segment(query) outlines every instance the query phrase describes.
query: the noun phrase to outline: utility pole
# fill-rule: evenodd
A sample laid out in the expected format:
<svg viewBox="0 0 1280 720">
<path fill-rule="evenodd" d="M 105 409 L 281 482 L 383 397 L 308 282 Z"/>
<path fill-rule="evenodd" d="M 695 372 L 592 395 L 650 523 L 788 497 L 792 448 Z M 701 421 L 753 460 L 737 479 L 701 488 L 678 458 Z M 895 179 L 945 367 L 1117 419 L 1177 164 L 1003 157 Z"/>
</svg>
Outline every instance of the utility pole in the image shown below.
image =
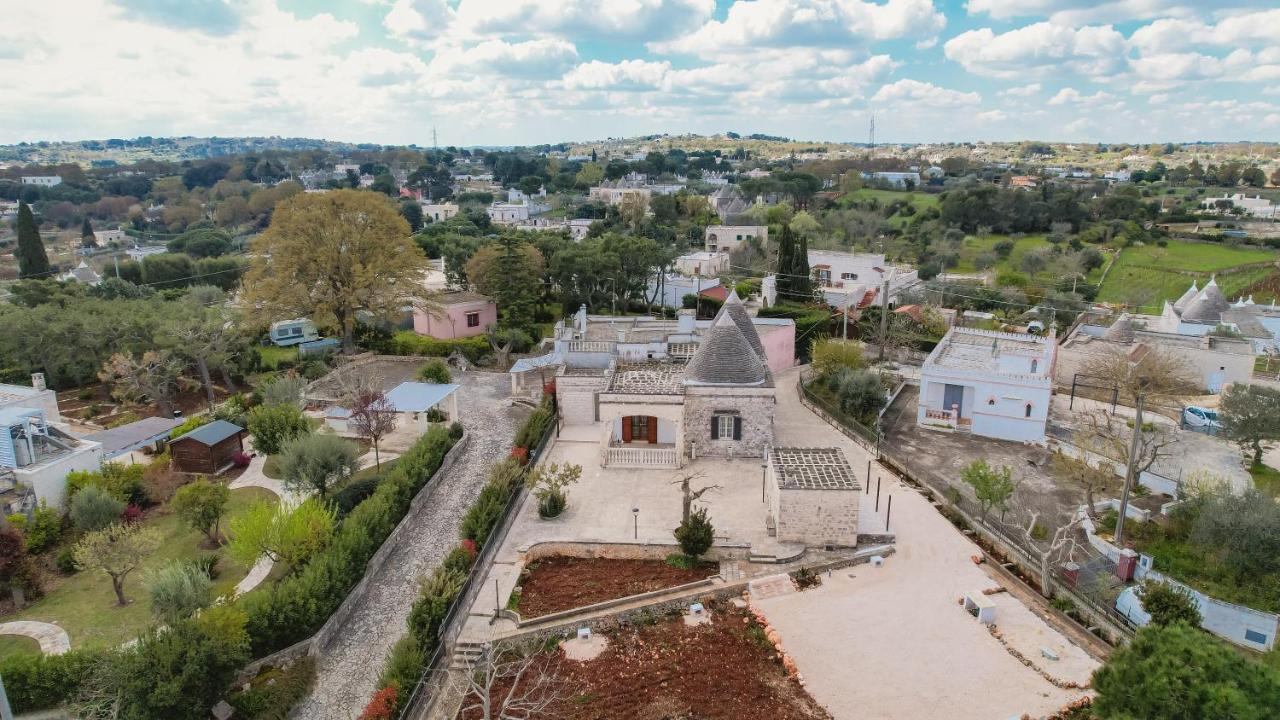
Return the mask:
<svg viewBox="0 0 1280 720">
<path fill-rule="evenodd" d="M 885 357 L 885 350 L 888 339 L 888 308 L 889 280 L 886 275 L 882 285 L 881 306 L 880 331 L 880 337 L 879 360 L 883 361 Z"/>
</svg>

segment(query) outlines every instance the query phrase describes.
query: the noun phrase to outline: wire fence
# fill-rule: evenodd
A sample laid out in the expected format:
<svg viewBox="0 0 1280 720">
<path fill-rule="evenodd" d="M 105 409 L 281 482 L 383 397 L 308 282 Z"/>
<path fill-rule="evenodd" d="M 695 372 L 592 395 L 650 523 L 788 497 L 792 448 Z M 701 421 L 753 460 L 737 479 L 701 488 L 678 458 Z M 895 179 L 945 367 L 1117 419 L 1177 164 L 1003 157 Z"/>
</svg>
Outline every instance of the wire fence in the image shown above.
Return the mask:
<svg viewBox="0 0 1280 720">
<path fill-rule="evenodd" d="M 448 680 L 447 670 L 456 641 L 465 623 L 467 612 L 483 589 L 484 580 L 515 519 L 528 491 L 522 481 L 505 506 L 499 523 L 482 547 L 461 589 L 449 607 L 440 625 L 440 638 L 433 653 L 424 664 L 424 670 L 410 695 L 400 706 L 399 718 L 424 718 L 441 694 Z M 553 438 L 559 434 L 560 417 L 557 407 L 556 415 L 548 426 L 538 444 L 530 453 L 525 469 L 534 468 Z"/>
</svg>

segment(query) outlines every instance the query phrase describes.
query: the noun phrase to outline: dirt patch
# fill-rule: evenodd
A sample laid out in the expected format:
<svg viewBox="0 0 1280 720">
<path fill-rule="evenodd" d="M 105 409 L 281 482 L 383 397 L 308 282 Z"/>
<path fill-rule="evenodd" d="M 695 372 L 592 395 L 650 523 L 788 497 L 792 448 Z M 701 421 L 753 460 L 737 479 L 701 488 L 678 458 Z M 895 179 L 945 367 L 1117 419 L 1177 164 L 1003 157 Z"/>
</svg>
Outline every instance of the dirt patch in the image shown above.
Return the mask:
<svg viewBox="0 0 1280 720">
<path fill-rule="evenodd" d="M 518 611 L 523 618 L 532 618 L 606 601 L 694 582 L 715 575 L 718 571 L 717 563 L 703 562 L 688 570 L 669 565 L 662 561 L 559 557 L 551 557 L 536 562 L 527 567 L 521 581 Z"/>
<path fill-rule="evenodd" d="M 596 659 L 586 662 L 573 662 L 557 649 L 547 671 L 554 679 L 560 697 L 539 716 L 572 720 L 710 720 L 720 718 L 739 720 L 827 720 L 831 717 L 781 665 L 759 626 L 743 611 L 722 603 L 711 608 L 712 622 L 691 627 L 685 625 L 678 616 L 664 618 L 655 624 L 634 626 L 609 633 L 609 645 Z M 462 713 L 463 720 L 478 720 L 479 712 Z M 492 694 L 493 698 L 506 697 L 506 687 Z"/>
</svg>

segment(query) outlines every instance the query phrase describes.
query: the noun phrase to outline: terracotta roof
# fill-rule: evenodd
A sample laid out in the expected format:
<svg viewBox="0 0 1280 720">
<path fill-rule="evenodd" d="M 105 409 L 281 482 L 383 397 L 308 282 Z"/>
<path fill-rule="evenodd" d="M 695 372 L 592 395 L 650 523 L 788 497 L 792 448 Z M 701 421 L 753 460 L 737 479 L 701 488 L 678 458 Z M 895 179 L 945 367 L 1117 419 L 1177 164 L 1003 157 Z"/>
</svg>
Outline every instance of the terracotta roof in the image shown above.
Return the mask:
<svg viewBox="0 0 1280 720">
<path fill-rule="evenodd" d="M 914 304 L 897 307 L 893 312 L 907 315 L 917 322 L 922 322 L 923 318 L 923 314 L 921 306 Z"/>
<path fill-rule="evenodd" d="M 685 384 L 722 385 L 764 385 L 768 377 L 766 368 L 743 333 L 727 313 L 720 313 L 706 333 L 697 351 L 686 368 Z"/>
<path fill-rule="evenodd" d="M 727 299 L 728 293 L 723 286 L 714 286 L 701 291 L 701 296 L 711 298 L 723 302 Z"/>
</svg>

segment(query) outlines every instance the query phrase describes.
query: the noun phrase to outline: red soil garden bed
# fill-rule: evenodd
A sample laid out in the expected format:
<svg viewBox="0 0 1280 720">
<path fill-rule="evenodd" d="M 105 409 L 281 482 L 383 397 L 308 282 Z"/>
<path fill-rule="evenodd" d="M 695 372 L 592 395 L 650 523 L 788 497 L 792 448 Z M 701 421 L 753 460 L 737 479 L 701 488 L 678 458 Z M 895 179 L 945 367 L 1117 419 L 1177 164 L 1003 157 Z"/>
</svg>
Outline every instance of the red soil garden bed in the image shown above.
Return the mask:
<svg viewBox="0 0 1280 720">
<path fill-rule="evenodd" d="M 654 624 L 636 625 L 607 633 L 608 645 L 596 658 L 583 662 L 568 659 L 558 647 L 548 651 L 555 654 L 547 668 L 558 698 L 537 717 L 577 720 L 710 720 L 723 718 L 737 720 L 828 720 L 832 717 L 783 668 L 762 629 L 743 611 L 724 603 L 711 607 L 711 622 L 688 627 L 679 616 L 662 618 Z M 479 720 L 479 712 L 462 713 L 463 720 Z M 494 698 L 504 698 L 509 685 L 490 694 Z M 463 706 L 477 699 L 471 696 Z"/>
<path fill-rule="evenodd" d="M 710 562 L 700 563 L 690 570 L 678 568 L 656 560 L 630 560 L 562 557 L 558 556 L 539 560 L 527 566 L 521 578 L 521 588 L 517 608 L 522 618 L 533 618 L 606 601 L 694 582 L 715 575 L 718 571 L 718 564 Z"/>
</svg>

